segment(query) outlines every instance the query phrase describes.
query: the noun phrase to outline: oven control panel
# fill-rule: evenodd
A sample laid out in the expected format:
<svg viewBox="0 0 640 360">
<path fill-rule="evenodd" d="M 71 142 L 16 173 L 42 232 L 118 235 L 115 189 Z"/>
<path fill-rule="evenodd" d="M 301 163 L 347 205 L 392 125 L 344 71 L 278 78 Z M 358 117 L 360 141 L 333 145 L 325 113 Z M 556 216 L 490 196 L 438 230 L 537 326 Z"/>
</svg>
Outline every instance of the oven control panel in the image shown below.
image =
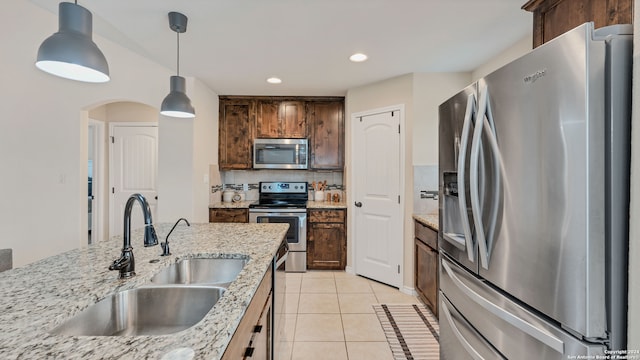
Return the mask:
<svg viewBox="0 0 640 360">
<path fill-rule="evenodd" d="M 307 193 L 308 189 L 308 183 L 304 182 L 260 182 L 260 192 L 263 193 Z"/>
</svg>

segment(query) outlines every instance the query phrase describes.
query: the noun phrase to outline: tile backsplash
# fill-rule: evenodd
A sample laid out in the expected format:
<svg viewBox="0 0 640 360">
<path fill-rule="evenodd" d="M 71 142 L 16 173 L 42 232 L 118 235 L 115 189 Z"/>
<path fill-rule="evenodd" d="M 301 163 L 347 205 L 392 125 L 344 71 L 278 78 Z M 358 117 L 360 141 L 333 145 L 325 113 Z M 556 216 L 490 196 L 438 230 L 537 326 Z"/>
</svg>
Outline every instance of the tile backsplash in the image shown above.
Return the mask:
<svg viewBox="0 0 640 360">
<path fill-rule="evenodd" d="M 220 183 L 211 183 L 210 203 L 214 203 L 220 201 L 222 191 L 226 189 L 241 190 L 245 189 L 245 198 L 249 201 L 258 199 L 259 187 L 259 182 L 270 181 L 296 181 L 308 183 L 326 181 L 328 190 L 343 191 L 343 172 L 329 172 L 301 170 L 232 170 L 219 172 Z M 310 192 L 310 198 L 312 198 L 312 192 Z M 217 171 L 217 169 L 212 169 L 212 171 Z"/>
<path fill-rule="evenodd" d="M 421 198 L 420 193 L 422 191 L 435 191 L 437 194 L 438 188 L 438 165 L 416 165 L 413 170 L 414 175 L 413 208 L 414 213 L 421 214 L 428 214 L 438 210 L 438 200 L 429 198 Z"/>
</svg>

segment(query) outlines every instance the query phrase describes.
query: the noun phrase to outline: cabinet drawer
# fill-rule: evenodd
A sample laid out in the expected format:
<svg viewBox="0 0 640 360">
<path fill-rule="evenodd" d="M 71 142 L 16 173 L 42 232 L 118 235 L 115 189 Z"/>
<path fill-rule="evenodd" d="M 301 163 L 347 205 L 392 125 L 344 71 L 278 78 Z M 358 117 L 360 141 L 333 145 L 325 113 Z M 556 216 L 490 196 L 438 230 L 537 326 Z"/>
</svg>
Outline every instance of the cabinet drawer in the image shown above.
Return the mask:
<svg viewBox="0 0 640 360">
<path fill-rule="evenodd" d="M 431 247 L 435 250 L 438 250 L 438 236 L 436 231 L 422 224 L 417 221 L 414 221 L 415 227 L 415 237 L 427 245 Z"/>
<path fill-rule="evenodd" d="M 309 216 L 308 221 L 312 223 L 345 223 L 345 210 L 309 210 Z"/>
<path fill-rule="evenodd" d="M 238 223 L 248 223 L 248 209 L 210 209 L 209 222 L 220 222 L 231 223 L 229 222 Z"/>
</svg>

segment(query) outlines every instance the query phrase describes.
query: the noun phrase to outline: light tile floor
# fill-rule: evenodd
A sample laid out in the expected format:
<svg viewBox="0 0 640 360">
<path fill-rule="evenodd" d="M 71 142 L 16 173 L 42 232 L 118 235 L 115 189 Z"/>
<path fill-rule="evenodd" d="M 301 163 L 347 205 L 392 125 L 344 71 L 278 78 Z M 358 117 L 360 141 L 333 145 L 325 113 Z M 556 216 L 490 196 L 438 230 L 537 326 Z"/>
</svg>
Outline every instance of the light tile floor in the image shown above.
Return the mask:
<svg viewBox="0 0 640 360">
<path fill-rule="evenodd" d="M 395 288 L 358 276 L 338 271 L 311 271 L 304 273 L 286 273 L 286 293 L 285 336 L 287 340 L 287 355 L 285 359 L 274 359 L 281 360 L 392 360 L 392 355 L 381 326 L 372 308 L 372 304 L 420 303 L 417 298 L 400 292 Z"/>
</svg>

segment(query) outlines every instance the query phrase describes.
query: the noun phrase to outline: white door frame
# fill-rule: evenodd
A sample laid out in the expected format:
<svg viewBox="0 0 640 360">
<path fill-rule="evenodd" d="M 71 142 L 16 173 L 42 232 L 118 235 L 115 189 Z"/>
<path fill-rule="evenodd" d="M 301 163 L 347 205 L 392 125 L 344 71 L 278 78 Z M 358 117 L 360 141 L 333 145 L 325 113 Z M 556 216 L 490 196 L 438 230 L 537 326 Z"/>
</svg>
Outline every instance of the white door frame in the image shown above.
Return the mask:
<svg viewBox="0 0 640 360">
<path fill-rule="evenodd" d="M 122 214 L 114 214 L 114 206 L 111 195 L 111 189 L 114 185 L 115 182 L 113 178 L 114 171 L 113 170 L 113 146 L 109 146 L 109 183 L 107 188 L 109 193 L 109 212 L 108 229 L 111 233 L 111 227 L 114 216 L 122 216 Z M 113 136 L 115 126 L 116 127 L 159 127 L 159 122 L 109 122 L 109 136 L 107 141 L 110 142 Z M 109 234 L 109 238 L 115 235 L 120 234 L 118 229 L 115 229 L 115 233 Z"/>
<path fill-rule="evenodd" d="M 93 172 L 92 189 L 94 197 L 92 212 L 92 227 L 91 244 L 104 240 L 104 218 L 103 213 L 105 206 L 105 187 L 103 183 L 105 164 L 105 122 L 89 118 L 88 125 L 94 127 L 94 136 L 93 140 L 94 156 Z"/>
<path fill-rule="evenodd" d="M 388 112 L 399 111 L 400 135 L 400 162 L 399 166 L 400 170 L 400 189 L 402 192 L 400 195 L 400 217 L 402 233 L 402 247 L 401 251 L 402 255 L 402 264 L 400 274 L 402 281 L 398 288 L 403 292 L 404 280 L 404 276 L 406 264 L 405 259 L 405 200 L 405 170 L 406 166 L 405 162 L 406 156 L 405 105 L 403 104 L 396 105 L 368 110 L 351 114 L 350 133 L 350 144 L 349 179 L 349 185 L 347 189 L 347 199 L 355 199 L 355 192 L 352 185 L 355 184 L 355 176 L 352 158 L 355 151 L 355 146 L 353 124 L 361 117 L 373 115 Z M 347 268 L 347 272 L 353 273 L 357 273 L 356 264 L 357 245 L 356 244 L 356 229 L 354 216 L 356 209 L 353 201 L 348 206 L 351 219 L 353 226 L 349 226 L 349 238 L 353 239 L 351 240 L 352 249 L 350 262 L 352 265 L 352 269 Z"/>
</svg>

